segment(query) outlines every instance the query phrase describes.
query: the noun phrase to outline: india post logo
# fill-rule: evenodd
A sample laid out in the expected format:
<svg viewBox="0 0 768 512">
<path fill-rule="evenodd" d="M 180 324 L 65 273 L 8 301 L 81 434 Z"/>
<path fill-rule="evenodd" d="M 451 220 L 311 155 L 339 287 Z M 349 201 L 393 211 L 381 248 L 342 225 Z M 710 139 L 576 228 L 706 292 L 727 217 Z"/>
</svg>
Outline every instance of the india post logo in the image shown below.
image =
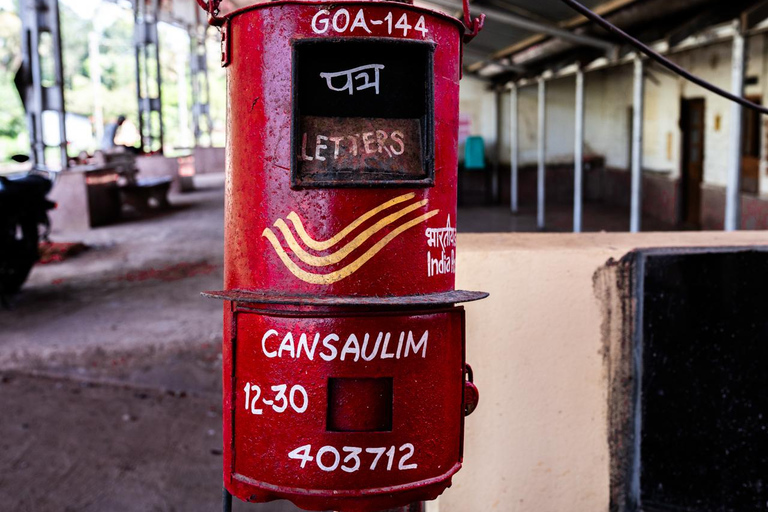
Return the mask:
<svg viewBox="0 0 768 512">
<path fill-rule="evenodd" d="M 343 280 L 357 271 L 395 239 L 406 231 L 425 222 L 440 212 L 437 210 L 429 211 L 409 220 L 403 220 L 409 213 L 428 208 L 428 199 L 412 202 L 416 193 L 409 193 L 387 201 L 363 214 L 332 237 L 322 241 L 318 241 L 308 234 L 300 217 L 293 211 L 286 216 L 302 243 L 299 243 L 284 219 L 278 219 L 273 226 L 282 236 L 290 251 L 284 248 L 275 232 L 270 228 L 264 229 L 262 236 L 267 239 L 286 268 L 296 277 L 307 283 L 322 285 L 327 285 Z M 346 265 L 336 270 L 324 273 L 323 269 L 343 262 L 350 261 Z M 389 226 L 397 226 L 382 237 L 378 237 L 380 232 Z M 303 269 L 296 261 L 318 270 L 317 272 Z M 388 211 L 396 207 L 401 209 L 382 217 Z M 346 239 L 350 241 L 333 250 Z"/>
</svg>

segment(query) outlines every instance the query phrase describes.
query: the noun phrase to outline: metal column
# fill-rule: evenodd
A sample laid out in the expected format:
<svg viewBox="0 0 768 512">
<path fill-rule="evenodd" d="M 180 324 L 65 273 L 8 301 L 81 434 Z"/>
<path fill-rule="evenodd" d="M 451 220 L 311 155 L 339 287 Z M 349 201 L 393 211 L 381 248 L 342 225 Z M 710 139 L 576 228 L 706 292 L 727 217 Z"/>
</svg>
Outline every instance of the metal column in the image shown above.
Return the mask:
<svg viewBox="0 0 768 512">
<path fill-rule="evenodd" d="M 574 170 L 574 208 L 573 229 L 574 233 L 580 233 L 582 229 L 583 185 L 583 159 L 584 137 L 584 72 L 580 67 L 576 74 L 575 124 Z"/>
<path fill-rule="evenodd" d="M 729 143 L 727 174 L 726 201 L 724 227 L 725 231 L 732 231 L 740 229 L 741 208 L 741 169 L 742 147 L 742 127 L 743 107 L 732 101 L 729 131 L 730 138 Z M 732 93 L 738 96 L 743 96 L 744 90 L 744 78 L 746 62 L 746 43 L 741 24 L 736 22 L 736 33 L 733 41 L 732 60 Z"/>
<path fill-rule="evenodd" d="M 545 229 L 545 187 L 546 165 L 546 85 L 545 81 L 542 77 L 538 83 L 538 159 L 537 182 L 537 225 L 539 230 Z"/>
<path fill-rule="evenodd" d="M 511 150 L 510 159 L 511 168 L 510 183 L 510 207 L 512 213 L 518 213 L 518 179 L 519 157 L 519 137 L 518 132 L 519 128 L 518 119 L 518 90 L 517 85 L 512 84 L 510 95 L 510 146 Z"/>
<path fill-rule="evenodd" d="M 15 83 L 20 95 L 26 112 L 31 146 L 31 160 L 36 167 L 46 167 L 46 148 L 51 147 L 59 147 L 61 168 L 65 169 L 68 165 L 66 127 L 66 117 L 63 87 L 63 68 L 58 0 L 21 0 L 20 5 L 20 16 L 22 23 L 22 64 L 15 77 Z M 57 123 L 58 131 L 56 135 L 48 133 L 48 140 L 55 139 L 55 144 L 51 146 L 46 145 L 43 111 L 55 112 L 58 117 Z M 41 40 L 47 38 L 51 51 L 50 55 L 43 56 L 40 52 Z M 52 66 L 44 65 L 44 59 L 53 59 Z M 53 70 L 52 76 L 43 70 Z"/>
<path fill-rule="evenodd" d="M 159 0 L 134 0 L 135 30 L 136 74 L 139 113 L 139 128 L 141 135 L 141 147 L 144 152 L 162 152 L 164 139 L 162 112 L 162 87 L 158 30 L 157 25 L 159 9 Z"/>
<path fill-rule="evenodd" d="M 190 59 L 193 108 L 192 106 L 194 136 L 195 146 L 200 146 L 204 143 L 208 146 L 212 146 L 211 134 L 213 125 L 210 113 L 209 78 L 208 73 L 206 44 L 208 24 L 199 20 L 190 32 L 190 38 L 191 46 Z M 196 8 L 195 13 L 199 17 L 199 12 Z"/>
<path fill-rule="evenodd" d="M 501 136 L 502 130 L 502 109 L 503 89 L 500 85 L 494 89 L 495 113 L 495 143 L 494 147 L 492 172 L 490 178 L 490 203 L 495 204 L 499 201 L 500 181 L 500 171 L 501 149 L 502 140 Z"/>
<path fill-rule="evenodd" d="M 634 59 L 634 81 L 633 104 L 631 175 L 631 198 L 630 231 L 637 234 L 641 229 L 642 203 L 642 169 L 644 101 L 644 65 L 640 56 L 636 55 Z"/>
</svg>

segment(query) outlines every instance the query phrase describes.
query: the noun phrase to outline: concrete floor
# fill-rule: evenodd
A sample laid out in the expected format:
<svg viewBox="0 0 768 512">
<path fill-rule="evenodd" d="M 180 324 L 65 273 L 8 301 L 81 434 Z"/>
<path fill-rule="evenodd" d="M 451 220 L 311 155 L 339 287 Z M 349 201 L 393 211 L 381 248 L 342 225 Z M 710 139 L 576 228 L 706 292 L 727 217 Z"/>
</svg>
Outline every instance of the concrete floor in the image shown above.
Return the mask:
<svg viewBox="0 0 768 512">
<path fill-rule="evenodd" d="M 74 510 L 78 511 L 215 510 L 220 506 L 221 465 L 220 382 L 221 304 L 199 296 L 200 291 L 220 288 L 222 280 L 223 236 L 223 183 L 220 176 L 205 176 L 196 192 L 172 197 L 173 210 L 153 217 L 80 233 L 53 233 L 55 241 L 81 241 L 92 247 L 87 252 L 56 264 L 37 266 L 10 311 L 0 311 L 0 510 L 19 511 Z M 513 217 L 503 208 L 466 208 L 459 213 L 459 231 L 535 231 L 535 214 L 528 209 Z M 590 206 L 585 215 L 585 229 L 620 230 L 629 223 L 626 214 Z M 570 209 L 551 207 L 547 217 L 553 229 L 570 230 Z M 296 511 L 290 504 L 250 505 L 236 503 L 235 511 Z"/>
<path fill-rule="evenodd" d="M 0 510 L 29 511 L 211 511 L 221 507 L 221 406 L 220 383 L 221 303 L 200 297 L 200 291 L 221 288 L 223 240 L 223 181 L 215 176 L 204 180 L 204 190 L 172 198 L 173 210 L 154 217 L 78 233 L 52 233 L 54 241 L 82 241 L 91 247 L 89 251 L 60 263 L 36 266 L 10 311 L 0 310 L 0 504 Z M 249 505 L 236 502 L 235 511 L 283 512 L 297 510 L 289 504 Z"/>
</svg>

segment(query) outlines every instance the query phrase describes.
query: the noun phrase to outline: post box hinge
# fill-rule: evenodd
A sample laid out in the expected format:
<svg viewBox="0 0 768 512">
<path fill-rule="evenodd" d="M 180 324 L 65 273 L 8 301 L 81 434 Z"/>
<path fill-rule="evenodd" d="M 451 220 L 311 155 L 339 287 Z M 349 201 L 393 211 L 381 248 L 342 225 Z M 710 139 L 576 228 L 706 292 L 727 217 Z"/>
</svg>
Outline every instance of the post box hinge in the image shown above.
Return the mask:
<svg viewBox="0 0 768 512">
<path fill-rule="evenodd" d="M 221 39 L 221 66 L 226 67 L 230 64 L 231 60 L 231 44 L 230 40 L 231 24 L 228 18 L 225 23 L 220 27 Z"/>
</svg>

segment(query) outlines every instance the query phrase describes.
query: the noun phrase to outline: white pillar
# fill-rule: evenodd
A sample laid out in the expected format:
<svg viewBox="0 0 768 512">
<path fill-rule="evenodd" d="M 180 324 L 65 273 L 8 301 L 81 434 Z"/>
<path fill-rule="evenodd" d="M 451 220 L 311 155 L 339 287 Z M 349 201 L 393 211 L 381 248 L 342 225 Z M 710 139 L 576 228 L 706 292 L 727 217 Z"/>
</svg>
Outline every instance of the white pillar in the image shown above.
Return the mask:
<svg viewBox="0 0 768 512">
<path fill-rule="evenodd" d="M 104 134 L 104 126 L 103 103 L 101 91 L 102 87 L 101 83 L 102 79 L 100 57 L 100 49 L 101 31 L 95 30 L 89 33 L 89 71 L 91 76 L 94 110 L 94 124 L 97 146 L 101 147 L 102 141 Z M 96 19 L 98 19 L 99 6 L 97 9 Z"/>
<path fill-rule="evenodd" d="M 642 180 L 643 124 L 644 102 L 644 91 L 643 62 L 640 56 L 636 55 L 634 61 L 634 85 L 633 108 L 632 156 L 631 181 L 631 204 L 630 231 L 637 234 L 641 229 L 642 203 Z"/>
<path fill-rule="evenodd" d="M 573 231 L 579 234 L 582 230 L 583 179 L 583 159 L 584 137 L 584 71 L 579 67 L 576 76 L 575 123 L 574 171 L 574 208 Z"/>
<path fill-rule="evenodd" d="M 501 148 L 502 140 L 501 142 L 502 126 L 502 113 L 503 88 L 500 86 L 495 88 L 495 118 L 496 122 L 495 139 L 495 146 L 494 150 L 491 186 L 491 196 L 492 204 L 496 204 L 499 199 L 500 185 L 500 170 Z"/>
<path fill-rule="evenodd" d="M 510 143 L 511 153 L 510 157 L 511 167 L 510 185 L 511 213 L 518 213 L 518 177 L 519 155 L 519 139 L 518 132 L 519 128 L 518 121 L 518 87 L 513 83 L 510 93 Z"/>
<path fill-rule="evenodd" d="M 540 230 L 545 229 L 545 188 L 546 154 L 546 85 L 545 80 L 541 77 L 538 84 L 538 160 L 537 183 L 537 225 Z"/>
<path fill-rule="evenodd" d="M 729 141 L 725 214 L 724 227 L 725 231 L 732 231 L 740 229 L 741 206 L 740 202 L 742 145 L 742 125 L 743 107 L 737 103 L 731 102 L 731 110 L 729 132 Z M 744 77 L 746 61 L 746 41 L 740 25 L 737 21 L 732 52 L 732 93 L 738 96 L 743 96 L 744 90 Z"/>
<path fill-rule="evenodd" d="M 181 44 L 175 43 L 174 51 L 177 52 L 176 71 L 177 75 L 178 107 L 178 128 L 181 135 L 178 140 L 182 147 L 190 147 L 194 146 L 194 140 L 193 131 L 190 131 L 188 88 L 190 84 L 187 79 L 187 72 L 189 65 L 189 60 L 197 57 L 185 52 L 192 47 L 188 44 Z M 179 40 L 184 37 L 179 33 Z"/>
</svg>

